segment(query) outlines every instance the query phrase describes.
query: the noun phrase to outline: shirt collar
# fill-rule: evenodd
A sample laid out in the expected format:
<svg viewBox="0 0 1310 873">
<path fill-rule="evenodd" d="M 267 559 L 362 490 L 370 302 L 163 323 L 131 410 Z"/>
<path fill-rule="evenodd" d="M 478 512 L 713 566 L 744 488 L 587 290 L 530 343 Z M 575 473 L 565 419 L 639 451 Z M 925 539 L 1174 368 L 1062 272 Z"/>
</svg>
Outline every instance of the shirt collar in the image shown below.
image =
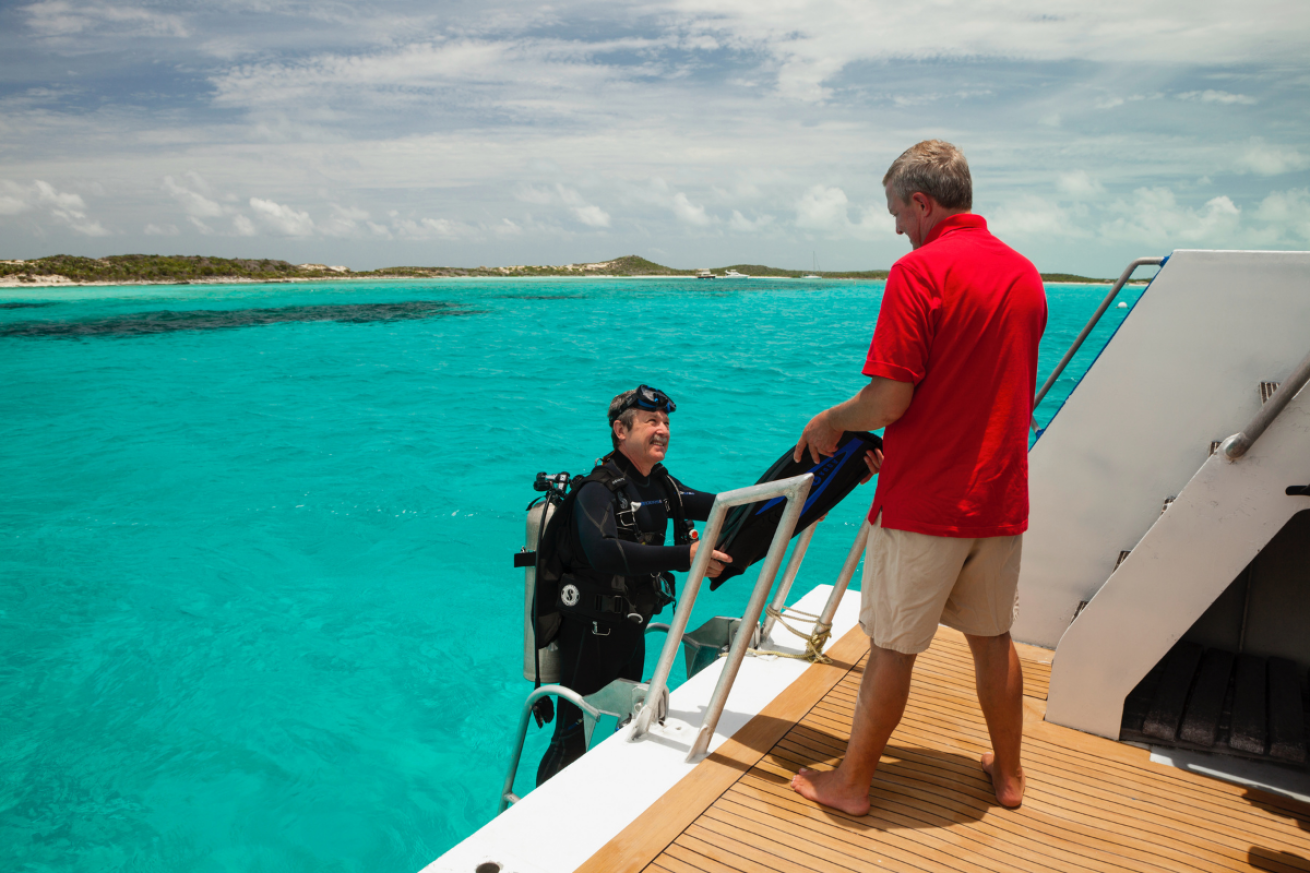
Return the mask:
<svg viewBox="0 0 1310 873">
<path fill-rule="evenodd" d="M 982 216 L 970 213 L 962 213 L 956 215 L 952 215 L 935 225 L 929 233 L 923 244 L 928 245 L 946 233 L 962 229 L 987 229 L 986 221 Z"/>
</svg>

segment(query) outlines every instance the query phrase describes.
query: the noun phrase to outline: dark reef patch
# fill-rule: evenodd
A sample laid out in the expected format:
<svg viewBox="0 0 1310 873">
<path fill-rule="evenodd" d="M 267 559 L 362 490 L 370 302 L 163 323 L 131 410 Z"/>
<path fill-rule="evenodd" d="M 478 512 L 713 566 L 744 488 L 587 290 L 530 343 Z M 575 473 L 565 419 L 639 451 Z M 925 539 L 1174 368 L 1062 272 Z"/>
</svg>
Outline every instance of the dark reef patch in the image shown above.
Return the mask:
<svg viewBox="0 0 1310 873">
<path fill-rule="evenodd" d="M 0 310 L 8 310 L 34 308 L 41 308 L 56 305 L 51 302 L 12 302 L 8 303 L 0 303 Z"/>
<path fill-rule="evenodd" d="M 478 310 L 464 309 L 459 304 L 443 301 L 410 301 L 397 303 L 383 303 L 293 306 L 262 309 L 160 311 L 135 313 L 109 318 L 61 321 L 32 321 L 0 325 L 0 337 L 56 337 L 79 338 L 100 336 L 119 337 L 136 337 L 183 331 L 218 330 L 288 323 L 328 321 L 359 324 L 418 320 L 436 317 L 478 314 Z"/>
</svg>

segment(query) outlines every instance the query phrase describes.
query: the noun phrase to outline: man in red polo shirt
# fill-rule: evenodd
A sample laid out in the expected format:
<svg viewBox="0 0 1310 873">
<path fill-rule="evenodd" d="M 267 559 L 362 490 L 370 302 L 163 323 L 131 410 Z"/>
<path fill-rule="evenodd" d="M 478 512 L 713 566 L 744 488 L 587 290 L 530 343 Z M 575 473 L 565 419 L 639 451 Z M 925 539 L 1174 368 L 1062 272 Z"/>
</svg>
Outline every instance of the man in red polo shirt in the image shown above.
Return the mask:
<svg viewBox="0 0 1310 873">
<path fill-rule="evenodd" d="M 914 250 L 896 262 L 890 273 L 863 373 L 872 379 L 856 396 L 815 416 L 804 429 L 795 456 L 832 454 L 842 431 L 885 428 L 884 458 L 870 458 L 870 468 L 880 468 L 863 571 L 861 626 L 872 639 L 846 755 L 835 771 L 801 770 L 791 784 L 802 796 L 859 816 L 867 813 L 869 787 L 884 747 L 904 712 L 916 655 L 929 647 L 939 622 L 964 632 L 974 657 L 979 699 L 994 749 L 981 757 L 1000 804 L 1014 808 L 1022 802 L 1022 671 L 1009 632 L 1015 614 L 1022 536 L 1028 516 L 1027 439 L 1033 408 L 1039 343 L 1047 316 L 1043 284 L 1033 264 L 989 233 L 984 219 L 971 213 L 971 179 L 965 157 L 950 143 L 927 140 L 904 152 L 882 180 L 898 234 L 906 234 Z"/>
</svg>

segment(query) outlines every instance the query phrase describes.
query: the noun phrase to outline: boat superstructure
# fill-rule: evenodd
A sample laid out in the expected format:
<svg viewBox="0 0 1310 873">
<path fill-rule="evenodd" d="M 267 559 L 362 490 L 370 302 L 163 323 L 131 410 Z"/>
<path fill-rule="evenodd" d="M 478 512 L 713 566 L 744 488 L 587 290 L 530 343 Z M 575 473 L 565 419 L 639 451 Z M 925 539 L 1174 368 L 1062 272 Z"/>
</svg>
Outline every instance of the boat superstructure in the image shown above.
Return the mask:
<svg viewBox="0 0 1310 873">
<path fill-rule="evenodd" d="M 867 642 L 856 626 L 857 598 L 841 596 L 861 558 L 862 527 L 834 586 L 821 585 L 793 606 L 794 641 L 777 640 L 783 605 L 815 528 L 803 531 L 771 596 L 784 553 L 775 540 L 746 614 L 724 637 L 728 654 L 664 696 L 691 605 L 681 603 L 656 677 L 626 690 L 626 702 L 593 701 L 632 713 L 633 722 L 431 865 L 429 871 L 651 871 L 974 870 L 1310 871 L 1310 777 L 1306 776 L 1305 678 L 1310 656 L 1310 379 L 1310 253 L 1181 251 L 1131 264 L 1096 315 L 1111 307 L 1134 267 L 1159 266 L 1159 272 L 1030 451 L 1032 509 L 1021 580 L 1021 617 L 1015 628 L 1025 672 L 1026 802 L 1017 812 L 998 807 L 976 759 L 987 743 L 966 646 L 944 628 L 916 670 L 910 705 L 874 780 L 871 814 L 857 819 L 807 804 L 785 786 L 800 765 L 833 766 L 844 750 Z M 1234 753 L 1277 760 L 1250 779 L 1273 789 L 1237 785 L 1178 768 L 1179 749 L 1211 751 L 1206 768 L 1237 780 Z M 692 568 L 684 596 L 693 599 L 704 565 Z M 826 630 L 838 640 L 819 659 Z M 794 656 L 747 657 L 762 648 Z M 793 505 L 805 487 L 788 479 Z"/>
</svg>

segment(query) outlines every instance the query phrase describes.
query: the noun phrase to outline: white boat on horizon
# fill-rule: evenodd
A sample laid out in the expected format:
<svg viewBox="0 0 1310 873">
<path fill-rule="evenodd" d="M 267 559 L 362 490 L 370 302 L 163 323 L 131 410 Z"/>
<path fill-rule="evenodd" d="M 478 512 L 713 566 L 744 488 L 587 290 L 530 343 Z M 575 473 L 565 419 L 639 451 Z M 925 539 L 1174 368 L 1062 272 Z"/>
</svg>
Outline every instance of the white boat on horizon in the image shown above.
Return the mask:
<svg viewBox="0 0 1310 873">
<path fill-rule="evenodd" d="M 750 278 L 750 276 L 729 268 L 723 273 L 723 278 L 733 279 Z"/>
<path fill-rule="evenodd" d="M 696 279 L 714 279 L 718 278 L 713 272 L 707 269 L 697 271 Z"/>
<path fill-rule="evenodd" d="M 705 548 L 680 588 L 680 602 L 666 634 L 659 665 L 649 684 L 620 681 L 580 701 L 592 713 L 631 719 L 550 781 L 520 798 L 513 793 L 514 755 L 497 817 L 427 867 L 423 873 L 616 873 L 644 870 L 1084 870 L 1310 870 L 1310 772 L 1307 768 L 1305 679 L 1310 657 L 1310 344 L 1303 327 L 1310 322 L 1310 252 L 1180 251 L 1131 263 L 1037 395 L 1039 404 L 1137 268 L 1160 269 L 1045 427 L 1037 430 L 1029 453 L 1031 510 L 1020 580 L 1021 613 L 1012 631 L 1024 670 L 1026 798 L 1018 810 L 999 808 L 977 758 L 990 742 L 977 704 L 964 637 L 943 627 L 916 667 L 910 702 L 872 783 L 870 814 L 857 817 L 818 807 L 794 794 L 786 783 L 801 765 L 829 769 L 843 754 L 868 643 L 858 626 L 859 598 L 843 596 L 862 559 L 867 522 L 835 531 L 850 546 L 840 575 L 785 606 L 817 524 L 798 534 L 789 559 L 771 548 L 744 616 L 720 621 L 725 652 L 668 694 L 666 678 L 694 634 L 684 632 L 711 553 Z M 702 538 L 715 541 L 727 506 L 779 496 L 798 506 L 809 493 L 808 475 L 719 494 Z M 778 536 L 789 539 L 796 516 L 789 507 Z M 556 685 L 532 693 L 573 695 Z M 531 713 L 524 707 L 519 746 Z"/>
</svg>

